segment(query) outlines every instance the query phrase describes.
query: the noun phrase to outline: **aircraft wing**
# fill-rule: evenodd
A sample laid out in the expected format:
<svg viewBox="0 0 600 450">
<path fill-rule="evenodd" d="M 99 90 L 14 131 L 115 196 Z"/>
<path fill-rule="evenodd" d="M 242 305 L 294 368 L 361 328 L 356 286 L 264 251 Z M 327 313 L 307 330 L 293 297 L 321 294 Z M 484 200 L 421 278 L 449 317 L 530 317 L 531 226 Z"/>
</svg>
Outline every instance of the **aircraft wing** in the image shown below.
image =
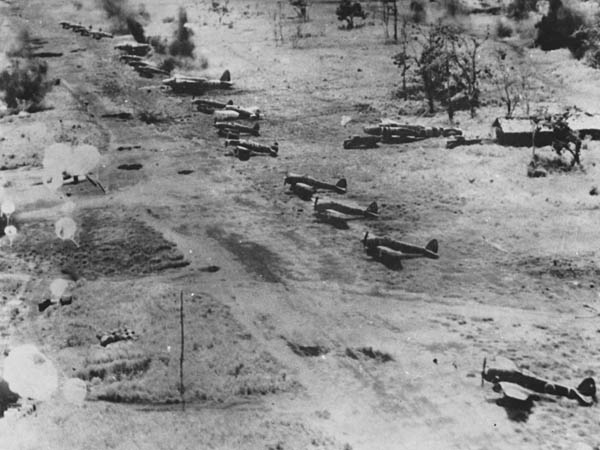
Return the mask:
<svg viewBox="0 0 600 450">
<path fill-rule="evenodd" d="M 528 400 L 531 395 L 531 391 L 530 391 L 523 387 L 513 383 L 507 382 L 499 382 L 498 384 L 502 390 L 503 394 L 507 397 L 511 399 L 524 402 Z"/>
</svg>

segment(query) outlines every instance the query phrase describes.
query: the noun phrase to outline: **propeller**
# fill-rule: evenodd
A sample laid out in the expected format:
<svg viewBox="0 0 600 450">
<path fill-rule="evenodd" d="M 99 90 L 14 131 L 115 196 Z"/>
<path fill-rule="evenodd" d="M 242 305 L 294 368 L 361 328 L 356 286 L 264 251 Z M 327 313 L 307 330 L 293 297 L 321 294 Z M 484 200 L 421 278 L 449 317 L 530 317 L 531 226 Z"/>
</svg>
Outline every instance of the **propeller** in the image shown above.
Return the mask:
<svg viewBox="0 0 600 450">
<path fill-rule="evenodd" d="M 484 357 L 483 365 L 481 375 L 481 387 L 485 386 L 484 385 L 485 378 L 484 377 L 486 370 L 487 359 L 488 358 Z"/>
<path fill-rule="evenodd" d="M 366 231 L 363 239 L 362 240 L 363 246 L 366 246 L 367 240 L 369 233 L 370 232 Z"/>
</svg>

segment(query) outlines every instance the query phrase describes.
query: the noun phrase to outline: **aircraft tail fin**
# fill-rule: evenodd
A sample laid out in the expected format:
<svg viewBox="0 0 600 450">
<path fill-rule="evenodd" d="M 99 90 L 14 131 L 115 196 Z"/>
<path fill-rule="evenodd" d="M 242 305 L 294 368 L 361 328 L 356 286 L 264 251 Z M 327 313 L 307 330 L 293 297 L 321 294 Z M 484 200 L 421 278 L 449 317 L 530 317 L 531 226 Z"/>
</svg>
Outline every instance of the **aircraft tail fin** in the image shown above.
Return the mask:
<svg viewBox="0 0 600 450">
<path fill-rule="evenodd" d="M 366 231 L 362 240 L 363 246 L 366 246 L 368 237 L 369 235 L 369 231 Z"/>
<path fill-rule="evenodd" d="M 577 388 L 577 391 L 581 394 L 585 396 L 591 396 L 596 402 L 596 387 L 594 379 L 590 377 L 588 377 L 581 382 Z"/>
<path fill-rule="evenodd" d="M 229 70 L 225 70 L 222 75 L 220 79 L 221 82 L 229 82 L 231 81 L 231 77 L 230 72 Z"/>
<path fill-rule="evenodd" d="M 319 198 L 317 195 L 314 199 L 314 209 L 317 209 L 317 205 L 319 200 Z"/>
<path fill-rule="evenodd" d="M 366 211 L 369 213 L 377 214 L 378 212 L 378 206 L 376 201 L 374 201 L 368 206 Z"/>
<path fill-rule="evenodd" d="M 232 105 L 234 104 L 233 100 L 230 99 L 226 104 L 228 105 Z"/>
<path fill-rule="evenodd" d="M 346 190 L 347 188 L 347 182 L 346 178 L 342 178 L 336 183 L 336 187 Z"/>
<path fill-rule="evenodd" d="M 438 241 L 435 239 L 433 239 L 429 241 L 430 242 L 426 245 L 425 249 L 436 254 L 438 253 Z"/>
</svg>

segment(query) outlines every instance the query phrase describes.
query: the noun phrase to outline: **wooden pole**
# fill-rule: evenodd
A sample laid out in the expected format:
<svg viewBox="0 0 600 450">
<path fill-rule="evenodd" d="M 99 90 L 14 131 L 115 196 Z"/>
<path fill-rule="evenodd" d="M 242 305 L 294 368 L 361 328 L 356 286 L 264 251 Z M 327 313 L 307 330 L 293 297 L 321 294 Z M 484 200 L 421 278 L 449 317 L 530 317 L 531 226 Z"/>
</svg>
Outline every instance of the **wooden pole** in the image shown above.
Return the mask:
<svg viewBox="0 0 600 450">
<path fill-rule="evenodd" d="M 180 291 L 180 329 L 181 333 L 180 340 L 181 338 L 180 345 L 181 350 L 180 357 L 180 387 L 179 387 L 181 399 L 182 406 L 182 410 L 185 411 L 184 385 L 183 380 L 184 351 L 184 320 L 183 297 L 183 291 Z"/>
<path fill-rule="evenodd" d="M 398 22 L 398 15 L 397 0 L 394 0 L 393 6 L 394 10 L 394 42 L 398 42 L 398 32 L 397 28 Z"/>
</svg>

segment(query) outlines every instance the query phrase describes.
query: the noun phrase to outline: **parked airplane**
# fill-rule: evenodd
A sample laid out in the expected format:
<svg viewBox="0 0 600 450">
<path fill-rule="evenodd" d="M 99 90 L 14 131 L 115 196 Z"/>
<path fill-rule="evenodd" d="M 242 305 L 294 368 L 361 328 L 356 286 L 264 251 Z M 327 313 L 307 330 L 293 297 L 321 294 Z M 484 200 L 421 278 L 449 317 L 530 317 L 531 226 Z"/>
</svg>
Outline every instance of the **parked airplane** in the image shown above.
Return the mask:
<svg viewBox="0 0 600 450">
<path fill-rule="evenodd" d="M 208 114 L 213 114 L 217 110 L 223 110 L 228 103 L 223 103 L 215 100 L 205 99 L 195 99 L 191 101 L 197 108 L 197 110 Z M 233 102 L 230 100 L 231 104 Z"/>
<path fill-rule="evenodd" d="M 99 40 L 103 38 L 114 38 L 113 34 L 105 32 L 100 29 L 101 30 L 95 31 L 90 31 L 90 36 L 94 38 L 95 39 Z"/>
<path fill-rule="evenodd" d="M 69 29 L 75 26 L 77 25 L 67 21 L 62 21 L 58 24 L 64 29 Z"/>
<path fill-rule="evenodd" d="M 122 43 L 115 46 L 115 49 L 122 51 L 130 55 L 144 56 L 150 52 L 151 48 L 150 44 L 146 44 L 134 42 L 125 42 L 127 43 Z"/>
<path fill-rule="evenodd" d="M 155 65 L 153 62 L 146 60 L 141 59 L 127 60 L 127 64 L 131 66 L 135 70 L 142 76 L 147 78 L 151 78 L 155 75 L 169 75 L 169 73 Z"/>
<path fill-rule="evenodd" d="M 570 387 L 552 382 L 523 371 L 519 371 L 516 365 L 510 360 L 510 368 L 500 369 L 486 369 L 486 358 L 484 358 L 483 367 L 481 374 L 481 383 L 483 387 L 484 381 L 493 383 L 495 392 L 502 392 L 505 397 L 515 402 L 527 403 L 532 400 L 533 393 L 549 394 L 564 397 L 575 400 L 582 406 L 590 406 L 597 402 L 595 380 L 590 377 L 586 378 L 575 388 Z"/>
<path fill-rule="evenodd" d="M 434 239 L 429 242 L 426 247 L 422 247 L 388 238 L 368 238 L 369 233 L 366 232 L 362 241 L 368 255 L 392 269 L 402 269 L 402 260 L 425 257 L 432 259 L 438 259 L 438 242 Z"/>
<path fill-rule="evenodd" d="M 378 247 L 385 247 L 402 254 L 401 259 L 411 259 L 423 257 L 434 259 L 438 259 L 438 241 L 435 239 L 432 240 L 424 247 L 399 241 L 385 237 L 377 237 L 369 238 L 369 232 L 366 232 L 362 241 L 364 246 L 367 250 L 374 249 Z"/>
<path fill-rule="evenodd" d="M 383 136 L 386 134 L 389 136 L 400 136 L 418 138 L 422 139 L 442 136 L 446 137 L 462 135 L 462 131 L 458 129 L 454 128 L 427 127 L 416 125 L 403 124 L 397 121 L 385 119 L 376 125 L 363 127 L 366 134 L 377 136 Z"/>
<path fill-rule="evenodd" d="M 233 104 L 233 101 L 230 100 L 225 106 L 224 109 L 234 111 L 239 114 L 240 118 L 245 119 L 256 120 L 260 119 L 260 111 L 258 107 L 243 107 Z"/>
<path fill-rule="evenodd" d="M 259 125 L 260 124 L 256 123 L 252 126 L 248 126 L 241 124 L 233 122 L 215 122 L 214 125 L 219 131 L 219 135 L 228 135 L 229 133 L 242 134 L 249 134 L 255 136 L 259 136 Z"/>
<path fill-rule="evenodd" d="M 316 187 L 303 183 L 299 182 L 291 185 L 291 191 L 295 194 L 300 198 L 307 201 L 311 199 L 313 194 L 316 193 Z"/>
<path fill-rule="evenodd" d="M 378 217 L 378 205 L 374 200 L 367 208 L 363 208 L 346 204 L 328 199 L 323 200 L 316 196 L 314 203 L 314 211 L 323 211 L 332 210 L 350 216 L 373 219 Z"/>
<path fill-rule="evenodd" d="M 181 75 L 176 75 L 170 78 L 163 80 L 163 84 L 170 87 L 173 91 L 177 93 L 200 94 L 208 90 L 215 89 L 228 89 L 232 87 L 231 76 L 229 70 L 225 70 L 220 79 L 210 79 L 203 77 L 196 77 Z"/>
<path fill-rule="evenodd" d="M 291 173 L 288 173 L 285 178 L 284 185 L 290 184 L 292 187 L 296 184 L 300 183 L 314 187 L 315 189 L 330 190 L 340 194 L 345 194 L 347 190 L 347 182 L 345 178 L 341 178 L 336 184 L 332 184 L 324 182 L 319 181 L 314 178 L 307 175 L 303 175 Z"/>
<path fill-rule="evenodd" d="M 343 142 L 343 149 L 363 149 L 374 148 L 378 147 L 377 143 L 382 139 L 378 136 L 360 136 L 356 135 L 351 137 Z"/>
<path fill-rule="evenodd" d="M 134 70 L 139 73 L 139 75 L 145 78 L 152 78 L 156 75 L 162 75 L 160 76 L 169 75 L 169 73 L 161 69 L 154 65 L 149 64 L 147 65 L 139 65 L 133 66 Z"/>
<path fill-rule="evenodd" d="M 258 143 L 254 141 L 247 140 L 241 139 L 227 139 L 225 142 L 225 146 L 232 145 L 244 147 L 254 152 L 259 153 L 267 154 L 274 157 L 278 156 L 278 152 L 279 148 L 277 142 L 270 146 Z"/>
</svg>

